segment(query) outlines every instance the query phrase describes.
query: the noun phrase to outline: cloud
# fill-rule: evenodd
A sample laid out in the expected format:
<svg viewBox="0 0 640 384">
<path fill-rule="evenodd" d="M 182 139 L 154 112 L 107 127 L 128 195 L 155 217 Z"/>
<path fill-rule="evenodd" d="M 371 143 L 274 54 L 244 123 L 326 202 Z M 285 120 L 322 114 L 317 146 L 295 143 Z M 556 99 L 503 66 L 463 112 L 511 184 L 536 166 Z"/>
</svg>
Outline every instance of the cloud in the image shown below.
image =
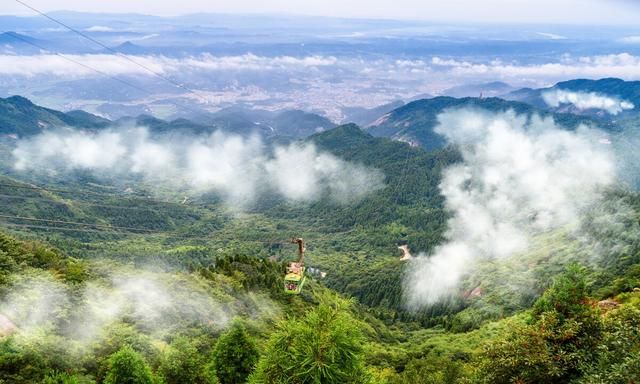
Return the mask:
<svg viewBox="0 0 640 384">
<path fill-rule="evenodd" d="M 87 66 L 113 76 L 124 75 L 139 75 L 152 76 L 149 71 L 131 62 L 134 61 L 157 73 L 180 73 L 186 71 L 255 71 L 305 69 L 335 65 L 337 61 L 336 57 L 326 56 L 312 56 L 300 57 L 284 56 L 270 57 L 247 54 L 235 56 L 215 56 L 208 54 L 183 58 L 173 58 L 165 56 L 96 54 L 84 54 L 80 55 L 64 54 L 67 58 L 80 62 Z M 0 75 L 9 76 L 23 76 L 30 77 L 42 75 L 78 78 L 89 76 L 97 76 L 96 72 L 88 68 L 79 66 L 60 56 L 46 53 L 36 55 L 0 55 Z"/>
<path fill-rule="evenodd" d="M 0 314 L 10 322 L 25 337 L 40 337 L 42 331 L 53 331 L 89 345 L 89 343 L 98 340 L 104 330 L 113 323 L 124 319 L 135 324 L 150 333 L 161 331 L 166 332 L 192 324 L 224 328 L 236 313 L 235 307 L 226 305 L 236 299 L 218 294 L 215 299 L 207 282 L 185 276 L 141 270 L 137 271 L 115 268 L 100 271 L 101 277 L 76 287 L 69 287 L 47 272 L 30 272 L 26 274 L 13 276 L 0 302 Z M 248 310 L 259 316 L 270 315 L 262 309 L 269 301 L 263 297 L 260 304 L 252 294 L 245 298 L 240 298 Z"/>
<path fill-rule="evenodd" d="M 568 38 L 565 36 L 560 35 L 551 33 L 543 32 L 537 32 L 537 34 L 543 37 L 553 40 L 563 40 Z"/>
<path fill-rule="evenodd" d="M 640 43 L 640 36 L 636 35 L 631 35 L 633 36 L 627 36 L 619 39 L 618 41 L 622 43 L 629 44 L 636 44 Z"/>
<path fill-rule="evenodd" d="M 14 168 L 19 171 L 33 171 L 54 174 L 67 174 L 77 170 L 92 171 L 98 176 L 117 177 L 141 177 L 150 182 L 188 190 L 192 193 L 215 192 L 225 198 L 230 205 L 239 206 L 251 205 L 260 196 L 266 193 L 275 193 L 290 201 L 308 202 L 327 197 L 338 203 L 347 202 L 361 197 L 383 186 L 383 175 L 377 170 L 343 160 L 328 153 L 319 151 L 313 144 L 301 143 L 275 147 L 271 153 L 258 136 L 242 137 L 217 131 L 210 135 L 200 136 L 168 137 L 164 136 L 152 137 L 146 128 L 122 128 L 96 132 L 66 130 L 52 131 L 19 141 L 13 151 Z"/>
<path fill-rule="evenodd" d="M 105 26 L 95 25 L 85 29 L 85 31 L 90 32 L 111 32 L 115 31 L 114 29 L 107 26 Z"/>
<path fill-rule="evenodd" d="M 228 72 L 249 71 L 253 72 L 268 71 L 304 72 L 314 68 L 331 72 L 338 68 L 350 72 L 342 76 L 357 74 L 368 77 L 380 77 L 404 81 L 407 75 L 422 79 L 440 80 L 443 70 L 459 82 L 471 77 L 477 83 L 478 77 L 489 80 L 505 79 L 520 83 L 524 80 L 543 82 L 573 78 L 597 78 L 613 76 L 628 79 L 640 78 L 640 57 L 625 53 L 607 55 L 575 57 L 566 55 L 555 60 L 540 64 L 525 64 L 514 61 L 507 62 L 500 60 L 482 61 L 460 60 L 453 58 L 433 57 L 429 60 L 390 60 L 380 59 L 372 60 L 315 55 L 301 57 L 285 56 L 268 57 L 249 53 L 235 56 L 216 56 L 208 54 L 179 58 L 160 55 L 126 55 L 98 54 L 64 55 L 113 76 L 136 75 L 152 76 L 145 69 L 131 63 L 127 58 L 140 63 L 158 73 L 182 76 L 192 73 Z M 36 55 L 0 55 L 0 76 L 55 76 L 71 78 L 79 78 L 98 75 L 92 70 L 78 66 L 57 55 L 44 53 Z"/>
<path fill-rule="evenodd" d="M 559 89 L 555 89 L 541 93 L 543 100 L 551 107 L 558 107 L 562 104 L 571 104 L 580 110 L 591 109 L 600 109 L 605 111 L 612 115 L 616 115 L 624 110 L 632 109 L 635 107 L 631 102 L 593 92 L 576 92 Z"/>
<path fill-rule="evenodd" d="M 21 170 L 32 166 L 31 162 L 35 161 L 42 165 L 46 162 L 52 161 L 65 168 L 82 168 L 107 169 L 114 166 L 127 150 L 121 136 L 114 132 L 105 131 L 91 135 L 84 132 L 70 132 L 63 134 L 48 132 L 33 138 L 28 145 L 18 146 L 14 152 L 16 159 L 15 168 Z M 40 150 L 38 154 L 29 153 L 36 148 Z"/>
<path fill-rule="evenodd" d="M 619 77 L 625 79 L 637 79 L 640 75 L 640 57 L 624 53 L 607 55 L 575 57 L 565 55 L 558 61 L 539 64 L 521 64 L 517 62 L 504 62 L 500 60 L 494 60 L 486 63 L 465 61 L 448 58 L 433 57 L 431 61 L 432 65 L 446 71 L 452 76 L 457 76 L 462 79 L 470 77 L 477 79 L 478 75 L 483 78 L 511 80 L 515 83 L 525 80 L 537 82 L 565 80 L 575 78 L 590 78 Z"/>
<path fill-rule="evenodd" d="M 411 57 L 399 59 L 388 56 L 339 56 L 321 55 L 268 57 L 249 53 L 242 55 L 215 56 L 208 54 L 179 57 L 159 55 L 127 55 L 126 57 L 164 76 L 195 90 L 197 94 L 186 92 L 183 88 L 171 86 L 140 66 L 134 65 L 123 56 L 104 54 L 64 55 L 109 75 L 127 79 L 135 78 L 135 83 L 149 91 L 150 96 L 140 99 L 136 93 L 119 95 L 124 99 L 139 104 L 173 104 L 178 111 L 185 111 L 175 100 L 175 96 L 196 100 L 201 106 L 213 112 L 215 108 L 236 103 L 243 103 L 273 110 L 282 109 L 296 109 L 322 111 L 324 115 L 337 122 L 347 122 L 346 107 L 360 107 L 371 108 L 397 100 L 409 100 L 417 95 L 438 94 L 454 86 L 501 81 L 516 87 L 546 88 L 559 81 L 578 78 L 595 79 L 614 76 L 632 81 L 640 78 L 640 57 L 626 53 L 592 56 L 575 56 L 563 55 L 540 62 L 513 60 L 484 60 L 480 58 L 432 57 L 427 58 Z M 112 94 L 101 92 L 103 80 L 108 87 L 113 86 L 113 81 L 90 69 L 79 66 L 60 56 L 44 53 L 37 55 L 0 54 L 0 78 L 24 92 L 34 92 L 34 84 L 41 84 L 38 91 L 55 96 L 58 108 L 86 103 L 87 107 L 95 107 L 95 101 L 86 101 L 88 85 L 95 98 L 107 101 Z M 96 83 L 87 85 L 83 80 L 89 78 L 101 79 Z M 167 87 L 157 88 L 159 83 L 166 83 Z"/>
<path fill-rule="evenodd" d="M 330 154 L 319 152 L 315 146 L 309 145 L 292 144 L 286 147 L 276 148 L 273 159 L 266 163 L 265 167 L 270 179 L 272 179 L 275 187 L 282 195 L 291 200 L 298 201 L 313 201 L 321 198 L 323 194 L 327 193 L 335 200 L 339 202 L 348 202 L 382 186 L 382 174 L 375 170 L 369 169 L 362 165 L 346 162 Z"/>
<path fill-rule="evenodd" d="M 407 304 L 416 307 L 433 304 L 454 294 L 458 285 L 480 260 L 503 259 L 525 251 L 536 234 L 570 224 L 578 220 L 582 212 L 600 197 L 600 191 L 615 182 L 615 162 L 607 147 L 598 143 L 599 134 L 583 127 L 572 133 L 557 127 L 553 120 L 536 117 L 517 116 L 514 112 L 495 114 L 474 110 L 463 109 L 447 111 L 440 115 L 436 132 L 446 137 L 450 143 L 458 145 L 463 157 L 463 163 L 445 169 L 440 189 L 446 200 L 446 207 L 451 213 L 445 242 L 434 250 L 433 255 L 416 259 L 406 282 Z"/>
</svg>

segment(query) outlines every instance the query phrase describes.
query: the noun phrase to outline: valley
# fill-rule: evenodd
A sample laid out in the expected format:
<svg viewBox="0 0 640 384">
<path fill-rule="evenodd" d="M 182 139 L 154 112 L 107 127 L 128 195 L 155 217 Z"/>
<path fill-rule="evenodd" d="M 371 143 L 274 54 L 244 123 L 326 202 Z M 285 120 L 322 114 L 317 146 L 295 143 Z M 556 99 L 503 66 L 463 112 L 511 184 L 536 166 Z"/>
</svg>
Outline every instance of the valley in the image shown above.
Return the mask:
<svg viewBox="0 0 640 384">
<path fill-rule="evenodd" d="M 0 8 L 0 384 L 628 384 L 640 382 L 640 43 L 636 23 L 640 7 L 631 1 L 443 2 L 430 1 L 274 2 L 125 1 L 95 2 L 13 0 Z"/>
</svg>

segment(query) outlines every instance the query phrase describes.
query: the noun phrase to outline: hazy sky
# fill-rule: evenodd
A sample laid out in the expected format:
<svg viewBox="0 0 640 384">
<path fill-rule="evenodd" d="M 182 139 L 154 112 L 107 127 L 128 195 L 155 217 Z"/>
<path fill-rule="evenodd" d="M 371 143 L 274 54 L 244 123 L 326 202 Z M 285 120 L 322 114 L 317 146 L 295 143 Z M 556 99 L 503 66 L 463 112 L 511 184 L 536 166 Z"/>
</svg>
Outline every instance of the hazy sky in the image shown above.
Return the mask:
<svg viewBox="0 0 640 384">
<path fill-rule="evenodd" d="M 443 21 L 486 22 L 519 22 L 599 24 L 637 24 L 640 17 L 640 0 L 383 0 L 183 0 L 179 1 L 149 0 L 23 0 L 31 5 L 44 11 L 63 10 L 106 12 L 131 12 L 160 15 L 175 15 L 200 12 L 249 13 L 286 13 L 331 16 L 373 18 L 413 19 Z M 0 14 L 11 14 L 28 15 L 33 13 L 13 0 L 3 0 L 0 9 Z"/>
</svg>

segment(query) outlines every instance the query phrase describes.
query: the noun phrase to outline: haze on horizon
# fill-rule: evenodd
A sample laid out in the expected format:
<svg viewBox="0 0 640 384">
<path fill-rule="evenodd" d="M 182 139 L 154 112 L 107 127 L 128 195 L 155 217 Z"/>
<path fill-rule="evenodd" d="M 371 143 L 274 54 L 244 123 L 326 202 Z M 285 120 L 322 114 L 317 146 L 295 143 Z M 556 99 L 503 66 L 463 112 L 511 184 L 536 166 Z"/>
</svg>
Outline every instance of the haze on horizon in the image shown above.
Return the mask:
<svg viewBox="0 0 640 384">
<path fill-rule="evenodd" d="M 152 0 L 139 0 L 134 2 L 123 0 L 114 0 L 107 2 L 88 2 L 81 0 L 59 0 L 54 2 L 47 0 L 31 0 L 26 3 L 45 12 L 62 10 L 101 13 L 137 13 L 164 16 L 181 15 L 195 13 L 236 13 L 289 14 L 354 18 L 369 18 L 471 23 L 517 23 L 622 25 L 635 24 L 640 16 L 640 7 L 636 1 L 628 0 L 564 0 L 560 2 L 552 0 L 485 0 L 480 2 L 469 0 L 452 0 L 445 3 L 440 1 L 397 0 L 393 2 L 357 0 L 346 2 L 339 0 L 310 1 L 276 0 L 265 2 L 258 0 L 239 0 L 231 2 L 217 2 L 213 4 L 206 0 L 187 0 L 179 2 L 160 2 Z M 0 7 L 0 14 L 27 16 L 35 15 L 32 11 L 15 1 L 6 1 Z"/>
</svg>

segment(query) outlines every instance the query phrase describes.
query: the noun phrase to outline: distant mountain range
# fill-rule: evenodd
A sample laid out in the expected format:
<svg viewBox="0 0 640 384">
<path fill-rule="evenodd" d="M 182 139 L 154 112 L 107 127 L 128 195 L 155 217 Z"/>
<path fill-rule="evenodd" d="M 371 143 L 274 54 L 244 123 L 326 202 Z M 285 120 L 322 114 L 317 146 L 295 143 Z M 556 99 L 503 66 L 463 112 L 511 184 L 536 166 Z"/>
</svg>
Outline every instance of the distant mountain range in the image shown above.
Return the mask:
<svg viewBox="0 0 640 384">
<path fill-rule="evenodd" d="M 514 87 L 506 83 L 496 81 L 498 82 L 492 82 L 477 84 L 467 84 L 450 88 L 442 92 L 444 96 L 459 97 L 478 97 L 482 96 L 487 97 L 499 97 L 516 89 Z"/>
<path fill-rule="evenodd" d="M 274 112 L 241 108 L 227 108 L 213 114 L 198 116 L 194 121 L 182 118 L 168 121 L 144 114 L 134 117 L 125 117 L 113 121 L 82 111 L 63 112 L 39 106 L 20 96 L 13 96 L 5 99 L 0 98 L 0 135 L 13 135 L 21 137 L 37 134 L 48 129 L 66 127 L 90 129 L 100 129 L 116 125 L 132 124 L 149 127 L 153 133 L 166 133 L 178 130 L 183 133 L 200 134 L 220 130 L 243 135 L 258 133 L 265 137 L 278 137 L 301 138 L 333 128 L 337 125 L 324 117 L 315 114 L 297 110 Z"/>
<path fill-rule="evenodd" d="M 578 124 L 587 124 L 598 125 L 607 130 L 613 130 L 617 128 L 611 123 L 605 123 L 597 121 L 589 117 L 565 113 L 555 113 L 540 109 L 523 102 L 511 101 L 498 98 L 457 98 L 443 96 L 415 101 L 392 111 L 381 117 L 365 129 L 374 136 L 388 137 L 428 149 L 442 148 L 445 144 L 445 140 L 433 130 L 438 123 L 437 116 L 447 109 L 468 107 L 479 108 L 494 112 L 501 112 L 512 110 L 519 114 L 530 114 L 537 113 L 543 116 L 552 116 L 557 123 L 570 129 L 574 129 Z"/>
<path fill-rule="evenodd" d="M 40 52 L 40 48 L 37 46 L 43 46 L 44 41 L 22 34 L 10 31 L 0 34 L 0 53 L 7 54 L 36 54 Z"/>
<path fill-rule="evenodd" d="M 555 111 L 564 111 L 579 114 L 589 115 L 594 117 L 606 119 L 611 119 L 616 118 L 596 108 L 582 110 L 570 105 L 562 105 L 556 108 L 548 105 L 543 98 L 544 93 L 556 90 L 562 90 L 571 92 L 590 93 L 613 98 L 618 100 L 631 102 L 635 108 L 626 111 L 622 111 L 622 114 L 636 114 L 640 109 L 640 81 L 627 81 L 616 78 L 606 78 L 597 80 L 583 79 L 578 79 L 560 82 L 551 87 L 537 89 L 525 88 L 514 91 L 502 96 L 502 98 L 524 102 L 539 108 Z"/>
<path fill-rule="evenodd" d="M 549 116 L 566 129 L 574 129 L 581 124 L 595 126 L 609 132 L 619 132 L 632 125 L 640 118 L 637 107 L 614 116 L 595 110 L 582 111 L 569 106 L 551 107 L 543 100 L 543 93 L 552 90 L 562 90 L 587 93 L 593 92 L 603 96 L 625 100 L 640 107 L 640 82 L 632 82 L 611 78 L 598 80 L 573 80 L 559 83 L 550 88 L 538 89 L 522 89 L 510 92 L 504 98 L 492 97 L 469 97 L 457 98 L 446 96 L 417 100 L 406 104 L 398 101 L 370 109 L 360 108 L 346 108 L 347 121 L 356 123 L 373 136 L 390 138 L 430 150 L 441 148 L 446 144 L 443 138 L 434 132 L 438 115 L 447 109 L 469 107 L 498 112 L 512 110 L 519 114 Z M 116 124 L 130 123 L 147 126 L 154 132 L 164 133 L 177 130 L 197 134 L 221 130 L 243 135 L 258 133 L 267 138 L 279 138 L 299 139 L 334 128 L 337 124 L 320 115 L 298 110 L 289 110 L 276 112 L 241 106 L 229 107 L 214 113 L 204 113 L 168 121 L 153 117 L 147 112 L 134 117 L 125 117 L 113 121 L 80 111 L 65 113 L 38 106 L 19 96 L 0 99 L 0 134 L 23 136 L 35 134 L 49 128 L 67 126 L 71 127 L 97 129 Z M 496 83 L 494 90 L 509 86 L 505 84 Z"/>
<path fill-rule="evenodd" d="M 5 135 L 10 135 L 25 136 L 37 134 L 47 129 L 66 126 L 80 128 L 103 128 L 109 125 L 110 121 L 83 111 L 74 111 L 66 113 L 42 107 L 34 104 L 29 100 L 20 96 L 14 96 L 4 99 L 0 98 L 0 134 Z"/>
</svg>

